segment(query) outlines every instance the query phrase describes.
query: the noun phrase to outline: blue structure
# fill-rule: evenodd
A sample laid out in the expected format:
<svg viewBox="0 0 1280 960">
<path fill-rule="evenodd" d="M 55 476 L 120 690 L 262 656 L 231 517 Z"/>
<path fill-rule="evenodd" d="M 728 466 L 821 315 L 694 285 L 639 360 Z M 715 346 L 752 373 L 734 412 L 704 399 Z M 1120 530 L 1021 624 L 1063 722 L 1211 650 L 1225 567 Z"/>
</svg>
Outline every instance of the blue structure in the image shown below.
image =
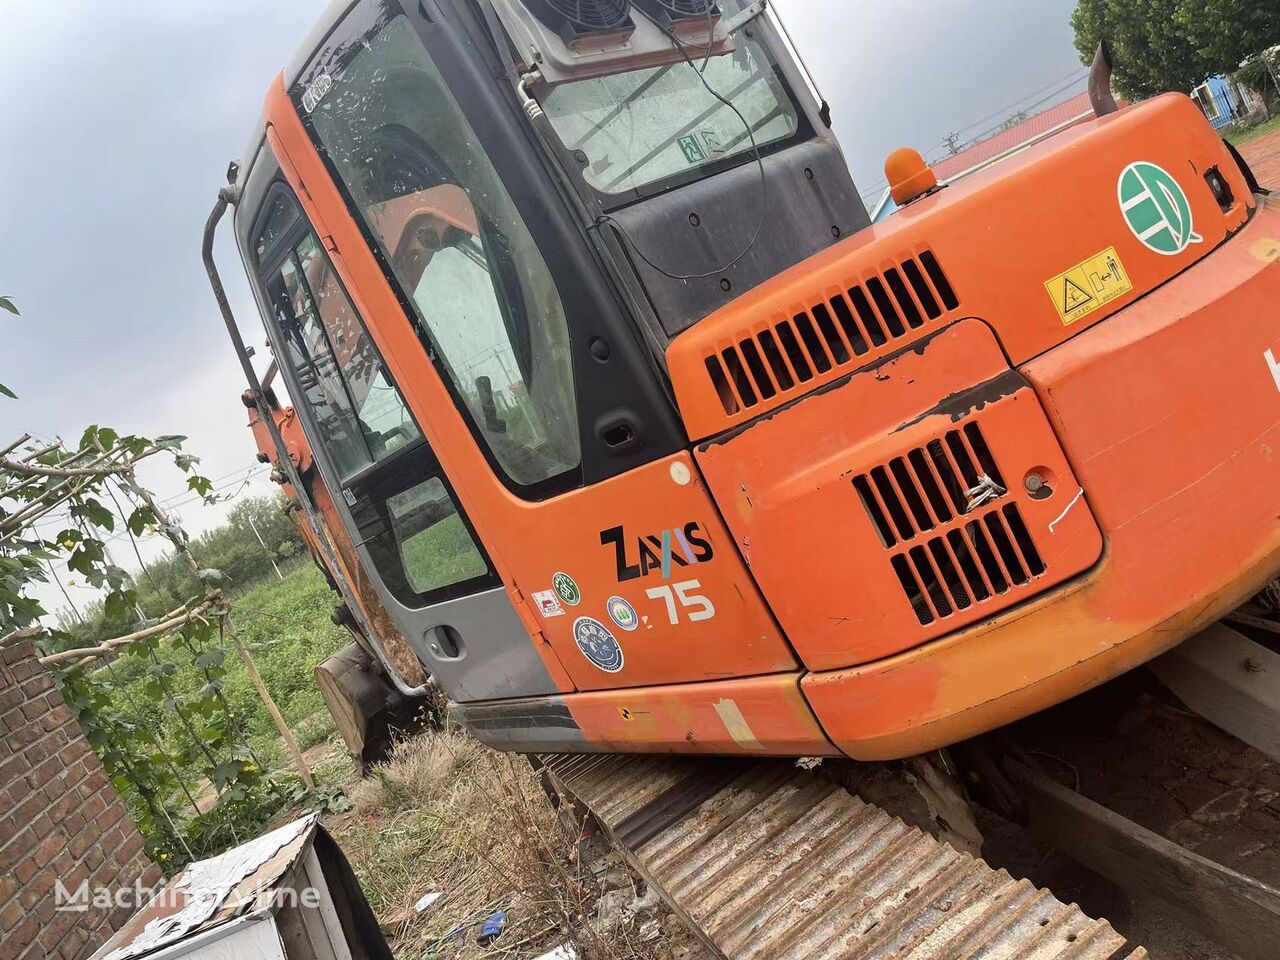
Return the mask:
<svg viewBox="0 0 1280 960">
<path fill-rule="evenodd" d="M 1239 85 L 1229 77 L 1219 75 L 1210 78 L 1192 91 L 1192 95 L 1215 129 L 1220 129 L 1251 113 L 1256 107 L 1255 99 L 1252 93 Z"/>
</svg>

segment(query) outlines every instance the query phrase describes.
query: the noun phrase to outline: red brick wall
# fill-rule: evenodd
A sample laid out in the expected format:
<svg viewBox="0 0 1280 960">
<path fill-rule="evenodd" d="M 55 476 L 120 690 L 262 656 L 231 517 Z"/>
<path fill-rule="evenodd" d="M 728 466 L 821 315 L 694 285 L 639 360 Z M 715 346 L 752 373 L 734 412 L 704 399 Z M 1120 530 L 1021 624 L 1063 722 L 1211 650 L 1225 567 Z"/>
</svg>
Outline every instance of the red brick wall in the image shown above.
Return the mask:
<svg viewBox="0 0 1280 960">
<path fill-rule="evenodd" d="M 0 647 L 0 960 L 67 960 L 88 955 L 130 916 L 131 908 L 110 912 L 89 906 L 87 913 L 55 911 L 55 878 L 72 891 L 87 879 L 90 889 L 132 886 L 140 876 L 147 885 L 155 884 L 161 873 L 144 855 L 142 838 L 46 671 L 39 665 L 31 640 Z"/>
</svg>

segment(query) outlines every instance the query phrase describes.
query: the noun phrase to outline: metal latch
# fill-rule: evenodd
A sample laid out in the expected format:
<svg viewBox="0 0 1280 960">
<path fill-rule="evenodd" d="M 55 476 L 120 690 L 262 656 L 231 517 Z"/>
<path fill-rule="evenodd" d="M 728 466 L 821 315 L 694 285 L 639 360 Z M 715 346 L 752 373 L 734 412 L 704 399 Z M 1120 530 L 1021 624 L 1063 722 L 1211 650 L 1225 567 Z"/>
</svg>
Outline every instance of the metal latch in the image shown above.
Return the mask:
<svg viewBox="0 0 1280 960">
<path fill-rule="evenodd" d="M 986 474 L 982 474 L 976 485 L 966 491 L 965 495 L 967 500 L 965 512 L 967 514 L 1005 494 L 1007 489 Z"/>
</svg>

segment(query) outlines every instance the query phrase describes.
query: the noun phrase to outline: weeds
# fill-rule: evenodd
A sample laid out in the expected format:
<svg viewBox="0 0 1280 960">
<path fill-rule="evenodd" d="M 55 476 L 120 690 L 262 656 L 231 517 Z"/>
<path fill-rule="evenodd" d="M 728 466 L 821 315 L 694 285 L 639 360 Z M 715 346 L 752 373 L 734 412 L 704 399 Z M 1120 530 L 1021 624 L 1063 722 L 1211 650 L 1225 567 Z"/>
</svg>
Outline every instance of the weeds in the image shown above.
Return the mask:
<svg viewBox="0 0 1280 960">
<path fill-rule="evenodd" d="M 596 874 L 619 862 L 617 855 L 583 858 L 580 825 L 555 813 L 530 763 L 523 757 L 493 753 L 460 731 L 430 731 L 399 744 L 391 758 L 349 789 L 353 811 L 328 823 L 347 854 L 399 960 L 439 957 L 473 960 L 484 957 L 535 958 L 558 944 L 572 942 L 583 960 L 648 960 L 689 956 L 688 939 L 671 917 L 650 919 L 648 942 L 641 942 L 638 921 L 623 909 L 613 909 L 611 918 L 603 917 L 605 901 L 630 905 L 642 891 L 643 883 L 615 865 L 608 875 L 623 874 L 622 890 L 609 894 Z M 507 911 L 507 922 L 501 938 L 486 947 L 475 942 L 482 922 L 495 911 Z M 420 897 L 434 891 L 445 895 L 420 915 L 413 909 Z"/>
</svg>

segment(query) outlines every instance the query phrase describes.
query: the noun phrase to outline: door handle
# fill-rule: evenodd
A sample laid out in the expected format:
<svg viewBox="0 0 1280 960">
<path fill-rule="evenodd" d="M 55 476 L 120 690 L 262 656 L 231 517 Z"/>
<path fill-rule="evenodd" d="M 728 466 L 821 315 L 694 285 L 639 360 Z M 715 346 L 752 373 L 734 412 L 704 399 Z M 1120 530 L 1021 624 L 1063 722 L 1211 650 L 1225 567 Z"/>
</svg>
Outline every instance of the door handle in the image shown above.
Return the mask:
<svg viewBox="0 0 1280 960">
<path fill-rule="evenodd" d="M 460 659 L 464 653 L 464 645 L 461 637 L 456 629 L 447 625 L 438 625 L 428 629 L 425 633 L 428 647 L 432 654 L 441 659 Z"/>
<path fill-rule="evenodd" d="M 628 410 L 614 410 L 605 414 L 596 421 L 596 433 L 611 453 L 621 453 L 637 447 L 641 442 L 641 433 L 634 414 Z"/>
</svg>

